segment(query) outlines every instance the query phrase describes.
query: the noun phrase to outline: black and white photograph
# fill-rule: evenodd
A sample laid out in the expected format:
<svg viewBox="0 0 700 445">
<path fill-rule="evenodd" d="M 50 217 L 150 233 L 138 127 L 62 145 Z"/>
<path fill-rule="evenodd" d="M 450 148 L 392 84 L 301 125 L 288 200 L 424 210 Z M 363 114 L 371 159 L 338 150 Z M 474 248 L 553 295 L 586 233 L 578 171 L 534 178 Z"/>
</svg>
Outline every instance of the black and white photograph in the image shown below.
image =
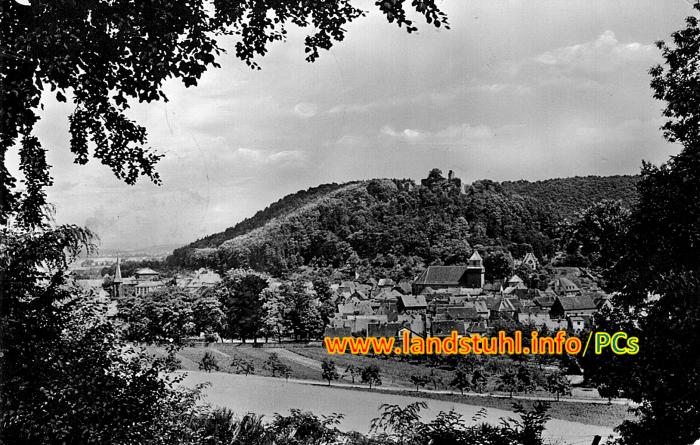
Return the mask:
<svg viewBox="0 0 700 445">
<path fill-rule="evenodd" d="M 0 445 L 700 445 L 700 0 L 0 0 Z"/>
</svg>

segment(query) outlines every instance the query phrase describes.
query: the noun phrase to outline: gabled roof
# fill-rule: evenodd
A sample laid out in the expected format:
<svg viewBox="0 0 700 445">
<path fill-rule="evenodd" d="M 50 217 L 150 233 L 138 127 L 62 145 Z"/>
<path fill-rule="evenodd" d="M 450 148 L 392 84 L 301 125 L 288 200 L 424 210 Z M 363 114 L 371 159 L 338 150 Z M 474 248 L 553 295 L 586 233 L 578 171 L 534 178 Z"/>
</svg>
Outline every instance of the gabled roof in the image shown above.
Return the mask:
<svg viewBox="0 0 700 445">
<path fill-rule="evenodd" d="M 444 312 L 453 320 L 469 320 L 476 319 L 480 318 L 478 313 L 474 306 L 468 307 L 450 307 L 446 308 Z"/>
<path fill-rule="evenodd" d="M 508 283 L 514 286 L 515 284 L 519 283 L 523 283 L 523 281 L 519 276 L 515 275 L 513 275 L 513 277 L 508 280 Z"/>
<path fill-rule="evenodd" d="M 145 281 L 140 283 L 135 286 L 137 288 L 152 288 L 161 287 L 165 286 L 165 282 L 161 281 Z"/>
<path fill-rule="evenodd" d="M 570 280 L 564 277 L 558 277 L 555 282 L 555 283 L 559 288 L 564 290 L 565 291 L 578 291 L 580 290 L 578 286 Z"/>
<path fill-rule="evenodd" d="M 465 335 L 466 331 L 465 328 L 465 324 L 463 321 L 447 320 L 442 321 L 437 321 L 432 323 L 431 328 L 433 336 L 447 336 L 451 335 L 452 331 L 457 331 L 458 335 Z"/>
<path fill-rule="evenodd" d="M 482 261 L 482 258 L 479 254 L 477 250 L 475 250 L 472 255 L 469 259 L 469 261 Z"/>
<path fill-rule="evenodd" d="M 375 337 L 394 337 L 398 336 L 399 331 L 404 327 L 403 323 L 395 323 L 369 323 L 367 329 L 367 335 Z"/>
<path fill-rule="evenodd" d="M 412 295 L 401 295 L 399 298 L 404 309 L 427 309 L 427 305 L 424 295 L 418 295 L 416 296 Z"/>
<path fill-rule="evenodd" d="M 403 294 L 395 290 L 384 289 L 372 298 L 373 300 L 382 301 L 397 301 Z"/>
<path fill-rule="evenodd" d="M 139 268 L 135 273 L 135 275 L 158 275 L 158 272 L 157 272 L 150 268 Z"/>
<path fill-rule="evenodd" d="M 404 281 L 400 281 L 393 289 L 398 291 L 404 294 L 410 294 L 412 291 L 412 287 L 410 282 Z"/>
<path fill-rule="evenodd" d="M 538 306 L 543 308 L 550 309 L 554 304 L 556 300 L 556 296 L 548 295 L 544 295 L 546 296 L 542 296 L 533 298 L 533 302 Z"/>
<path fill-rule="evenodd" d="M 461 278 L 467 270 L 467 266 L 429 266 L 426 270 L 419 275 L 414 284 L 439 285 L 448 285 L 459 286 Z"/>
<path fill-rule="evenodd" d="M 584 295 L 580 296 L 558 296 L 557 299 L 560 303 L 562 307 L 565 311 L 586 310 L 598 309 L 595 303 L 591 297 Z"/>
<path fill-rule="evenodd" d="M 338 313 L 348 315 L 370 315 L 374 313 L 374 312 L 369 301 L 357 301 L 338 305 Z"/>
<path fill-rule="evenodd" d="M 393 279 L 389 278 L 381 278 L 383 279 L 379 279 L 378 284 L 379 287 L 393 286 L 396 284 Z"/>
</svg>

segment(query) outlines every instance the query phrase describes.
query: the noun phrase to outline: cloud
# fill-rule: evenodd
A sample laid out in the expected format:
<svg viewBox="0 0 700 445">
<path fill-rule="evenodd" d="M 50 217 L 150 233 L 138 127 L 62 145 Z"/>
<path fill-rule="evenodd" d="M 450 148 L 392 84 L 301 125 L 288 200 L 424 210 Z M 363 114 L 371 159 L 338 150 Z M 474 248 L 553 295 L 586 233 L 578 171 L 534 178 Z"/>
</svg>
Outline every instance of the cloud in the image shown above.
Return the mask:
<svg viewBox="0 0 700 445">
<path fill-rule="evenodd" d="M 535 62 L 541 65 L 568 70 L 578 70 L 588 72 L 610 71 L 630 62 L 643 62 L 647 63 L 657 56 L 654 46 L 650 44 L 643 44 L 638 42 L 624 43 L 620 42 L 613 31 L 605 30 L 597 39 L 574 45 L 562 47 L 540 54 L 534 58 Z"/>
<path fill-rule="evenodd" d="M 246 148 L 237 148 L 232 154 L 233 159 L 240 162 L 246 162 L 250 164 L 270 164 L 296 162 L 305 160 L 306 156 L 303 151 L 295 150 L 286 150 L 276 151 L 256 149 Z"/>
<path fill-rule="evenodd" d="M 380 130 L 380 134 L 388 136 L 391 138 L 403 140 L 407 142 L 413 142 L 423 138 L 428 133 L 423 133 L 420 131 L 408 128 L 401 131 L 398 131 L 388 125 L 384 125 Z"/>
<path fill-rule="evenodd" d="M 312 103 L 302 102 L 297 104 L 294 108 L 294 112 L 299 116 L 305 118 L 309 118 L 315 116 L 317 113 L 318 108 L 316 104 Z"/>
<path fill-rule="evenodd" d="M 381 128 L 380 133 L 381 135 L 407 143 L 421 143 L 437 145 L 461 145 L 467 143 L 489 139 L 495 135 L 493 131 L 488 125 L 472 125 L 468 123 L 461 123 L 463 124 L 449 126 L 440 130 L 432 132 L 407 128 L 399 131 L 388 125 Z"/>
</svg>

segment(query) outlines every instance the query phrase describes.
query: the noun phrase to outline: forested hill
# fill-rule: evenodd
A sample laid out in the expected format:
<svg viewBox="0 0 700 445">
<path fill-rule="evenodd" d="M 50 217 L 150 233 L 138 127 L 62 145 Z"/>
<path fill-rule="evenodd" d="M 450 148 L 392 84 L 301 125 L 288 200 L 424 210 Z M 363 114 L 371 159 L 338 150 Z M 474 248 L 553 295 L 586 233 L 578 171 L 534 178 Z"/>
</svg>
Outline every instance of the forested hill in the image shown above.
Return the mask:
<svg viewBox="0 0 700 445">
<path fill-rule="evenodd" d="M 618 175 L 605 177 L 597 176 L 562 178 L 531 182 L 522 180 L 502 182 L 502 186 L 510 192 L 535 198 L 547 205 L 561 217 L 572 214 L 590 205 L 600 199 L 619 199 L 628 206 L 636 200 L 637 194 L 636 186 L 640 176 Z"/>
<path fill-rule="evenodd" d="M 171 266 L 194 268 L 206 266 L 221 270 L 237 267 L 248 267 L 278 275 L 298 270 L 299 266 L 326 267 L 352 271 L 382 268 L 395 277 L 412 276 L 427 264 L 452 264 L 464 262 L 476 246 L 488 257 L 491 252 L 507 251 L 516 257 L 533 250 L 540 258 L 552 255 L 558 247 L 556 239 L 559 224 L 566 218 L 573 219 L 578 212 L 604 199 L 618 199 L 628 206 L 636 199 L 635 185 L 638 178 L 633 176 L 581 177 L 532 182 L 523 181 L 499 183 L 487 180 L 478 181 L 464 187 L 458 178 L 444 178 L 440 170 L 434 168 L 420 184 L 408 179 L 380 179 L 342 184 L 328 184 L 289 195 L 226 231 L 209 236 L 177 250 L 167 260 Z"/>
<path fill-rule="evenodd" d="M 234 226 L 226 229 L 225 231 L 210 235 L 194 242 L 187 246 L 191 248 L 205 248 L 216 247 L 222 244 L 223 242 L 262 226 L 271 220 L 296 210 L 320 197 L 352 183 L 343 184 L 331 183 L 317 186 L 288 195 L 273 203 L 266 208 L 257 212 L 251 217 L 245 219 Z"/>
</svg>

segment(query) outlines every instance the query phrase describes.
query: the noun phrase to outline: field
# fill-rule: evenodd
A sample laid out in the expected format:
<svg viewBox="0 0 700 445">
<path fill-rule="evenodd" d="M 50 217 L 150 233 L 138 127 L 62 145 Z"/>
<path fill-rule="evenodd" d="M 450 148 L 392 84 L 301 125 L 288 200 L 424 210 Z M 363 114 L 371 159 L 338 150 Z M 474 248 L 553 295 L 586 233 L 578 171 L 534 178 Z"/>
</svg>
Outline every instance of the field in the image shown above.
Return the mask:
<svg viewBox="0 0 700 445">
<path fill-rule="evenodd" d="M 393 395 L 413 395 L 419 397 L 449 402 L 507 410 L 512 410 L 513 402 L 519 402 L 527 408 L 536 403 L 532 400 L 510 399 L 505 395 L 495 396 L 451 393 L 447 386 L 452 377 L 452 372 L 446 369 L 432 368 L 394 359 L 359 356 L 347 354 L 332 356 L 341 376 L 349 365 L 362 367 L 368 364 L 376 364 L 380 367 L 383 382 L 382 387 L 370 390 Z M 198 362 L 206 352 L 212 353 L 217 360 L 221 372 L 234 373 L 231 361 L 235 358 L 242 358 L 253 362 L 255 375 L 271 376 L 271 373 L 263 368 L 263 364 L 272 353 L 277 353 L 281 361 L 291 368 L 290 379 L 322 383 L 320 362 L 328 356 L 323 348 L 319 346 L 285 344 L 280 346 L 271 344 L 256 348 L 249 344 L 216 343 L 207 346 L 185 347 L 178 351 L 177 355 L 183 370 L 198 370 Z M 620 404 L 582 403 L 563 400 L 556 402 L 552 402 L 550 412 L 552 418 L 608 427 L 617 426 L 624 419 L 630 417 L 626 405 Z M 437 391 L 415 391 L 415 387 L 410 380 L 410 376 L 416 374 L 428 374 L 431 369 L 441 382 Z M 348 385 L 347 389 L 358 391 L 370 391 L 366 388 L 359 385 L 349 387 L 352 381 L 350 376 L 343 376 L 340 382 L 333 384 Z M 148 351 L 160 356 L 165 353 L 163 348 L 149 347 Z M 540 391 L 529 395 L 552 396 Z M 489 380 L 489 386 L 493 386 L 495 377 L 491 376 Z M 433 386 L 429 385 L 427 389 L 433 390 Z"/>
</svg>

